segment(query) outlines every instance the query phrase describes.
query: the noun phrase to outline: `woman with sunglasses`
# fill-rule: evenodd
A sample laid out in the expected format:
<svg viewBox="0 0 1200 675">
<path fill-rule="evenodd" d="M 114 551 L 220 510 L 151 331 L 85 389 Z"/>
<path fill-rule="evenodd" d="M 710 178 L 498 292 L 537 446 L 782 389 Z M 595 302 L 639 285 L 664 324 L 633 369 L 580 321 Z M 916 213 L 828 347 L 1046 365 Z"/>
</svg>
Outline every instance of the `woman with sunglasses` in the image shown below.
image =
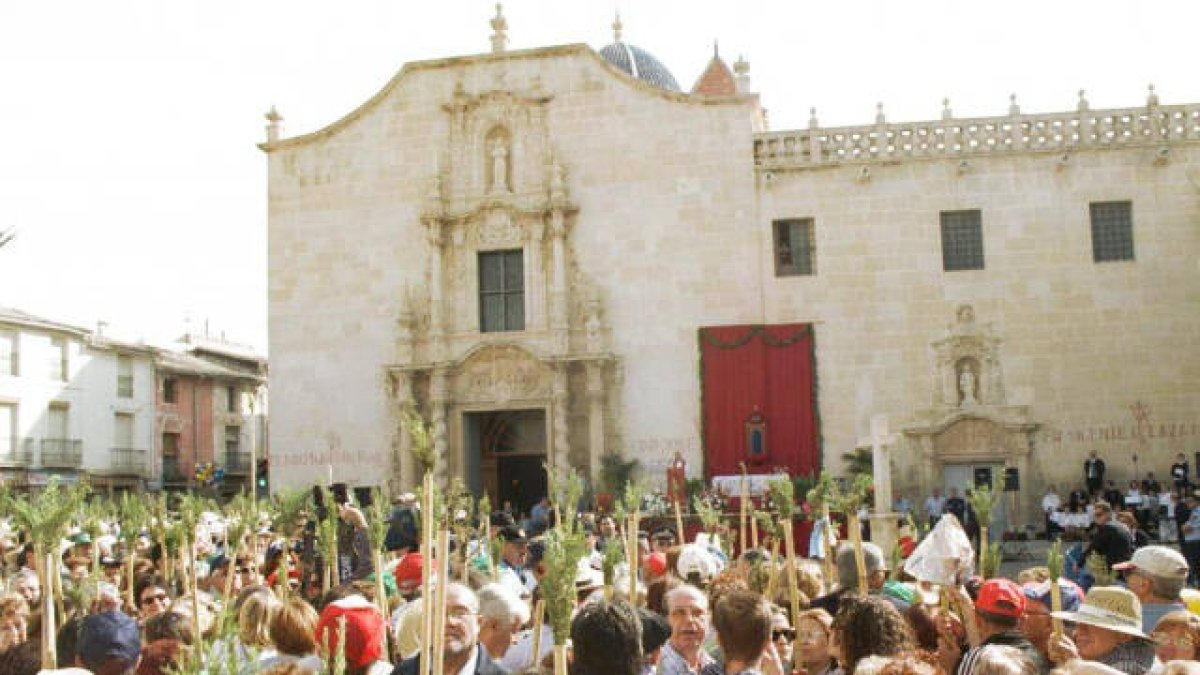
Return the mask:
<svg viewBox="0 0 1200 675">
<path fill-rule="evenodd" d="M 794 657 L 793 648 L 797 632 L 791 626 L 786 611 L 778 605 L 772 605 L 772 640 L 785 673 L 793 673 L 793 661 Z"/>
<path fill-rule="evenodd" d="M 790 633 L 794 636 L 794 669 L 810 675 L 830 675 L 839 672 L 830 641 L 831 637 L 833 620 L 830 614 L 821 608 L 800 612 L 795 630 Z M 776 647 L 781 643 L 776 637 Z"/>
<path fill-rule="evenodd" d="M 1200 655 L 1200 618 L 1187 611 L 1176 611 L 1167 614 L 1160 619 L 1150 636 L 1156 645 L 1156 655 L 1163 664 L 1173 660 L 1182 660 L 1195 661 Z"/>
</svg>

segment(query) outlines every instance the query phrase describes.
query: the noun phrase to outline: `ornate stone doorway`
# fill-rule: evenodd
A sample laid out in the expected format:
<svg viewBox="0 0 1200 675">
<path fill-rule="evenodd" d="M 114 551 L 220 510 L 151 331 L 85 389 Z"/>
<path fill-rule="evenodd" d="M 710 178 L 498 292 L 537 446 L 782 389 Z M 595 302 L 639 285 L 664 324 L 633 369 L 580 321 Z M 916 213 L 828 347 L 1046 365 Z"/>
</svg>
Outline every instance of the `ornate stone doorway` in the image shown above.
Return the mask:
<svg viewBox="0 0 1200 675">
<path fill-rule="evenodd" d="M 544 409 L 523 409 L 470 412 L 463 413 L 465 459 L 465 478 L 469 489 L 476 495 L 487 493 L 495 509 L 503 508 L 507 501 L 516 513 L 525 513 L 545 494 L 547 487 L 544 465 L 547 459 L 546 413 Z"/>
</svg>

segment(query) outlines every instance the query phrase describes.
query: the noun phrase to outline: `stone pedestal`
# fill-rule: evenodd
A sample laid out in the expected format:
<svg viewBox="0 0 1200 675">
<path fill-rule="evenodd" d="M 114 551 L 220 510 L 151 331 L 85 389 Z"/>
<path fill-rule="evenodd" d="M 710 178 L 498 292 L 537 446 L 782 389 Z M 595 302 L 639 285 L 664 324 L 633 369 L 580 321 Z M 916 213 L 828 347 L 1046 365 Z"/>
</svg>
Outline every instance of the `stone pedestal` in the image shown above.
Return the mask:
<svg viewBox="0 0 1200 675">
<path fill-rule="evenodd" d="M 881 513 L 877 512 L 870 515 L 871 542 L 879 546 L 883 553 L 885 560 L 890 564 L 891 555 L 898 539 L 898 523 L 902 515 L 889 511 Z"/>
</svg>

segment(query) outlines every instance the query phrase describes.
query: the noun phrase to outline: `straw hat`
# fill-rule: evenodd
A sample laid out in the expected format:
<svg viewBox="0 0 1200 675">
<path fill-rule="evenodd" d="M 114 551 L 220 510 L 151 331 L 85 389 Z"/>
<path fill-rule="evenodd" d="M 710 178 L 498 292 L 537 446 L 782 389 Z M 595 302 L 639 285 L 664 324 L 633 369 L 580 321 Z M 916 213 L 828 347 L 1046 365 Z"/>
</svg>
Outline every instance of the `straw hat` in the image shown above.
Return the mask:
<svg viewBox="0 0 1200 675">
<path fill-rule="evenodd" d="M 1148 639 L 1147 635 L 1142 631 L 1142 610 L 1140 601 L 1132 592 L 1124 588 L 1109 586 L 1091 588 L 1076 612 L 1064 611 L 1052 612 L 1050 616 L 1068 621 L 1085 624 L 1136 637 Z"/>
</svg>

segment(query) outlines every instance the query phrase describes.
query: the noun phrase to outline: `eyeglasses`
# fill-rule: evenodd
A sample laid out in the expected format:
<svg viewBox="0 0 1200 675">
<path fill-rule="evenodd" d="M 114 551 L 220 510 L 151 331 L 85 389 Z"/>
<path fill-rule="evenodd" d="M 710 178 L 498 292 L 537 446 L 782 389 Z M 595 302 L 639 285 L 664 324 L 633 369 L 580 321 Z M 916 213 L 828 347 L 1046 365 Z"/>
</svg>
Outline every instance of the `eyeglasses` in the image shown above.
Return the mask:
<svg viewBox="0 0 1200 675">
<path fill-rule="evenodd" d="M 1165 647 L 1169 646 L 1179 648 L 1189 648 L 1194 646 L 1194 641 L 1188 636 L 1184 635 L 1178 636 L 1174 636 L 1167 634 L 1160 633 L 1152 635 L 1154 642 L 1159 646 Z"/>
<path fill-rule="evenodd" d="M 169 596 L 165 593 L 159 593 L 141 597 L 141 603 L 144 605 L 148 605 L 154 603 L 165 603 L 169 601 Z"/>
<path fill-rule="evenodd" d="M 772 637 L 774 641 L 778 641 L 782 638 L 790 642 L 795 640 L 797 634 L 794 629 L 777 629 L 772 631 Z"/>
</svg>

